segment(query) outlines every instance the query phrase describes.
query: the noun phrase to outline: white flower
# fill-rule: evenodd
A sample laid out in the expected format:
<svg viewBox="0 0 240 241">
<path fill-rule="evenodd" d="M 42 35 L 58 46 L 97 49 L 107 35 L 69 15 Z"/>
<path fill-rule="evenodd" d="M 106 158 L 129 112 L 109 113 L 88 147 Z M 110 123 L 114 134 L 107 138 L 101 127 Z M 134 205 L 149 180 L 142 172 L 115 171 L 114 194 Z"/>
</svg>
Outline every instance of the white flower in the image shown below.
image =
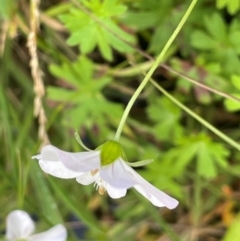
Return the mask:
<svg viewBox="0 0 240 241">
<path fill-rule="evenodd" d="M 39 160 L 39 164 L 42 170 L 56 177 L 68 179 L 69 178 L 76 178 L 76 181 L 84 185 L 88 185 L 94 183 L 100 194 L 103 194 L 106 190 L 111 198 L 119 198 L 125 196 L 128 188 L 133 187 L 154 205 L 160 207 L 166 206 L 167 208 L 172 209 L 178 205 L 178 201 L 169 196 L 156 188 L 144 179 L 137 173 L 125 162 L 126 158 L 123 150 L 120 144 L 115 141 L 108 141 L 94 151 L 91 151 L 75 153 L 65 152 L 51 145 L 47 145 L 41 150 L 41 154 L 31 157 Z"/>
<path fill-rule="evenodd" d="M 66 228 L 62 225 L 60 224 L 55 226 L 47 231 L 38 234 L 32 235 L 34 231 L 35 227 L 34 223 L 30 217 L 25 211 L 20 210 L 16 210 L 9 213 L 6 219 L 6 239 L 9 241 L 25 240 L 28 241 L 65 241 L 67 237 L 67 235 Z"/>
</svg>

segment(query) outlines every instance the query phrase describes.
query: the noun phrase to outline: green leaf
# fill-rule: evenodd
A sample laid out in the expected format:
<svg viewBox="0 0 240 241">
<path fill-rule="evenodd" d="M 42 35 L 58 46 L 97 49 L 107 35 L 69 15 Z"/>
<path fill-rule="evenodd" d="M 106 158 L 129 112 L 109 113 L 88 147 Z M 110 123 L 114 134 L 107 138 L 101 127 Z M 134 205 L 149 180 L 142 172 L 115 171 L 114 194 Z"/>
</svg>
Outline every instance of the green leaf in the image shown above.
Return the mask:
<svg viewBox="0 0 240 241">
<path fill-rule="evenodd" d="M 90 128 L 104 126 L 100 128 L 100 133 L 101 133 L 109 129 L 109 125 L 107 123 L 111 123 L 111 118 L 116 118 L 117 122 L 120 118 L 122 113 L 122 108 L 120 104 L 111 102 L 106 99 L 100 91 L 111 82 L 111 78 L 107 76 L 103 76 L 100 78 L 95 78 L 93 68 L 93 63 L 86 57 L 83 56 L 73 63 L 66 63 L 58 66 L 53 64 L 50 69 L 52 74 L 62 79 L 63 77 L 64 84 L 58 87 L 48 86 L 47 91 L 48 99 L 60 102 L 67 107 L 63 113 L 63 122 L 65 126 L 78 129 L 82 127 Z M 67 88 L 63 86 L 70 86 Z"/>
<path fill-rule="evenodd" d="M 209 50 L 213 49 L 218 48 L 218 42 L 214 40 L 205 33 L 206 32 L 200 31 L 195 31 L 191 36 L 191 42 L 192 46 L 202 50 Z"/>
<path fill-rule="evenodd" d="M 228 6 L 227 8 L 229 13 L 233 15 L 234 14 L 235 14 L 239 11 L 240 5 L 240 1 L 238 0 L 232 0 L 228 1 Z"/>
<path fill-rule="evenodd" d="M 229 36 L 229 40 L 232 45 L 238 54 L 240 54 L 240 41 L 239 43 L 240 35 L 240 31 L 233 31 L 231 32 L 230 32 Z"/>
<path fill-rule="evenodd" d="M 113 59 L 111 47 L 110 47 L 108 39 L 105 33 L 105 31 L 103 31 L 103 30 L 99 28 L 98 31 L 97 40 L 99 48 L 101 53 L 105 58 L 106 59 L 110 61 Z"/>
<path fill-rule="evenodd" d="M 166 156 L 170 160 L 174 163 L 174 168 L 182 172 L 184 168 L 186 168 L 190 161 L 193 161 L 196 157 L 197 163 L 197 168 L 198 174 L 206 178 L 212 178 L 216 177 L 218 173 L 216 164 L 219 164 L 221 168 L 227 168 L 227 163 L 226 159 L 229 154 L 228 150 L 221 144 L 212 142 L 210 138 L 204 133 L 199 133 L 201 134 L 191 136 L 187 138 L 186 137 L 179 140 L 179 146 L 175 148 L 168 152 Z"/>
<path fill-rule="evenodd" d="M 236 87 L 240 92 L 240 75 L 234 75 L 231 77 L 231 81 L 235 88 Z"/>
<path fill-rule="evenodd" d="M 233 15 L 237 13 L 240 7 L 240 1 L 238 0 L 217 0 L 216 2 L 217 8 L 221 9 L 225 7 L 226 7 L 229 13 Z"/>
<path fill-rule="evenodd" d="M 82 88 L 83 84 L 86 86 L 91 79 L 93 74 L 93 65 L 91 61 L 87 58 L 84 56 L 79 57 L 76 62 L 71 63 L 67 61 L 65 62 L 61 65 L 50 65 L 50 72 L 57 77 L 69 83 L 71 87 L 80 88 Z"/>
<path fill-rule="evenodd" d="M 237 111 L 239 111 L 240 109 L 240 104 L 239 102 L 228 99 L 227 98 L 224 102 L 224 105 L 227 110 L 232 112 Z M 235 97 L 240 98 L 240 94 L 230 94 Z"/>
<path fill-rule="evenodd" d="M 226 5 L 229 0 L 217 0 L 216 2 L 217 8 L 221 8 L 220 9 L 226 6 Z"/>
<path fill-rule="evenodd" d="M 80 49 L 83 54 L 89 53 L 89 52 L 93 51 L 93 50 L 97 43 L 96 39 L 97 31 L 95 26 L 88 25 L 88 26 L 82 28 L 81 31 L 77 31 L 73 33 L 67 41 L 67 43 L 71 46 L 77 45 L 80 44 Z"/>
<path fill-rule="evenodd" d="M 156 99 L 155 99 L 153 104 L 150 104 L 148 108 L 147 107 L 147 112 L 150 119 L 156 123 L 154 126 L 153 133 L 158 139 L 163 140 L 169 140 L 173 141 L 173 140 L 178 138 L 182 135 L 183 131 L 182 127 L 179 123 L 181 116 L 181 110 L 177 107 L 171 101 L 164 97 Z"/>
<path fill-rule="evenodd" d="M 48 85 L 47 92 L 47 97 L 48 95 L 50 99 L 54 101 L 60 101 L 64 103 L 69 102 L 74 102 L 74 97 L 77 97 L 74 91 L 65 90 L 65 89 L 57 87 L 49 86 Z"/>
<path fill-rule="evenodd" d="M 126 6 L 122 4 L 115 0 L 107 0 L 103 1 L 95 0 L 90 1 L 83 1 L 83 4 L 91 11 L 92 15 L 89 15 L 79 9 L 72 9 L 67 13 L 60 16 L 60 19 L 69 30 L 70 32 L 70 36 L 67 42 L 70 45 L 78 45 L 82 53 L 86 54 L 91 52 L 97 46 L 98 46 L 103 57 L 109 61 L 113 60 L 112 55 L 112 51 L 111 47 L 117 50 L 125 53 L 128 52 L 133 52 L 133 49 L 123 42 L 126 41 L 131 43 L 135 43 L 135 37 L 123 30 L 119 27 L 116 21 L 116 16 L 121 14 L 126 11 Z"/>
<path fill-rule="evenodd" d="M 209 147 L 206 146 L 204 142 L 198 145 L 199 149 L 198 147 L 197 164 L 197 166 L 199 175 L 200 175 L 207 178 L 213 178 L 217 176 L 217 171 L 213 161 L 212 160 L 211 154 L 209 151 Z"/>
<path fill-rule="evenodd" d="M 204 23 L 206 27 L 206 28 L 213 38 L 217 40 L 218 41 L 224 41 L 226 37 L 227 34 L 226 25 L 223 19 L 220 14 L 216 13 L 214 13 L 209 16 L 205 16 L 204 19 Z"/>
<path fill-rule="evenodd" d="M 158 20 L 159 17 L 158 12 L 144 12 L 140 11 L 142 12 L 127 12 L 123 17 L 123 22 L 133 27 L 137 27 L 139 30 L 146 29 L 146 28 L 154 26 Z"/>
<path fill-rule="evenodd" d="M 102 5 L 102 10 L 105 12 L 106 16 L 116 16 L 124 13 L 127 9 L 127 7 L 122 4 L 120 4 L 118 0 L 104 0 L 103 4 Z"/>
</svg>

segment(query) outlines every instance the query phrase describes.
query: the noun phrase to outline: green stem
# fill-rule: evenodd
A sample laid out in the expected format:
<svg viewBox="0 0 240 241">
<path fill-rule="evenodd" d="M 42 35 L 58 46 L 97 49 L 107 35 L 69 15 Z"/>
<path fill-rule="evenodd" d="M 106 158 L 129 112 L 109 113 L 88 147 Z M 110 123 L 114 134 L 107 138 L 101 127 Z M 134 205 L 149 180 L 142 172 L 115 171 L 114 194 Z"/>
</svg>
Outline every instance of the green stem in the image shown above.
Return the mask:
<svg viewBox="0 0 240 241">
<path fill-rule="evenodd" d="M 133 95 L 125 109 L 122 117 L 120 122 L 114 139 L 119 140 L 122 130 L 130 111 L 134 103 L 139 95 L 150 79 L 152 75 L 156 69 L 163 60 L 163 58 L 169 48 L 180 31 L 188 18 L 198 0 L 192 0 L 192 1 L 184 15 L 181 20 L 164 47 L 158 56 L 156 60 L 141 83 Z"/>
<path fill-rule="evenodd" d="M 17 155 L 18 167 L 18 206 L 21 210 L 23 203 L 23 175 L 22 164 L 21 160 L 20 153 L 21 152 L 17 151 Z"/>
<path fill-rule="evenodd" d="M 151 78 L 151 83 L 160 91 L 173 102 L 190 115 L 214 133 L 229 144 L 234 147 L 238 150 L 240 151 L 240 145 L 236 142 L 220 131 L 212 125 L 196 114 L 187 107 L 180 102 L 176 99 L 159 85 L 153 80 Z"/>
</svg>

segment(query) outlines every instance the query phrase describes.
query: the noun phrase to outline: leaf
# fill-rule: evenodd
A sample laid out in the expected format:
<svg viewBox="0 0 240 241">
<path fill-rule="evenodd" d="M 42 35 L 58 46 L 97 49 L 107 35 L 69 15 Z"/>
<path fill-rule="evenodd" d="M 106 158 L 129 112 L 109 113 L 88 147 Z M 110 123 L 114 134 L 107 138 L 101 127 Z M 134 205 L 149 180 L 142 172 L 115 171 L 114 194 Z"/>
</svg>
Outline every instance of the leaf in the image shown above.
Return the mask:
<svg viewBox="0 0 240 241">
<path fill-rule="evenodd" d="M 226 6 L 226 5 L 228 1 L 229 0 L 217 0 L 216 2 L 217 8 L 221 8 L 220 9 Z"/>
<path fill-rule="evenodd" d="M 64 86 L 49 86 L 47 89 L 48 99 L 60 102 L 66 106 L 66 107 L 63 113 L 63 123 L 67 126 L 78 129 L 82 127 L 86 127 L 90 129 L 97 126 L 105 126 L 100 129 L 100 133 L 101 133 L 110 127 L 106 124 L 110 122 L 112 118 L 120 119 L 122 112 L 122 105 L 108 101 L 100 91 L 111 82 L 111 78 L 107 76 L 103 76 L 100 78 L 94 78 L 93 63 L 87 58 L 83 56 L 73 63 L 68 62 L 58 66 L 53 64 L 50 69 L 53 75 L 62 79 L 63 77 Z M 63 87 L 65 86 L 70 86 L 70 88 Z"/>
<path fill-rule="evenodd" d="M 209 151 L 207 146 L 205 146 L 205 143 L 201 143 L 203 144 L 199 144 L 198 147 L 199 147 L 197 157 L 197 167 L 199 175 L 200 175 L 207 178 L 213 178 L 217 176 L 217 171 L 213 161 L 212 160 L 211 154 Z"/>
<path fill-rule="evenodd" d="M 235 88 L 236 87 L 240 92 L 240 75 L 234 75 L 231 77 L 231 81 Z"/>
<path fill-rule="evenodd" d="M 233 15 L 234 14 L 238 13 L 236 12 L 239 11 L 240 7 L 240 1 L 238 0 L 232 0 L 228 2 L 228 12 Z"/>
<path fill-rule="evenodd" d="M 158 20 L 159 17 L 158 12 L 146 12 L 140 11 L 142 12 L 127 12 L 122 18 L 123 22 L 128 25 L 133 27 L 138 28 L 138 30 L 146 29 L 146 28 L 154 26 Z"/>
<path fill-rule="evenodd" d="M 97 39 L 98 41 L 98 45 L 101 53 L 105 58 L 106 59 L 110 61 L 113 59 L 112 52 L 108 39 L 105 33 L 105 31 L 103 31 L 103 30 L 99 28 L 98 31 Z"/>
<path fill-rule="evenodd" d="M 216 2 L 217 8 L 221 9 L 225 7 L 226 7 L 229 13 L 233 15 L 236 14 L 240 7 L 240 1 L 238 0 L 217 0 Z"/>
<path fill-rule="evenodd" d="M 170 161 L 174 163 L 174 168 L 182 172 L 184 168 L 186 168 L 190 161 L 193 161 L 196 157 L 197 163 L 197 171 L 200 176 L 207 178 L 212 178 L 216 177 L 218 173 L 216 164 L 219 164 L 223 168 L 227 168 L 227 163 L 226 159 L 229 154 L 228 150 L 221 144 L 212 142 L 210 138 L 204 133 L 199 133 L 201 134 L 191 136 L 188 138 L 183 138 L 179 140 L 179 146 L 175 148 L 168 152 L 166 156 Z"/>
<path fill-rule="evenodd" d="M 97 31 L 95 27 L 90 25 L 87 26 L 82 28 L 81 31 L 77 31 L 73 33 L 67 41 L 67 42 L 70 46 L 74 46 L 75 45 L 80 44 L 80 49 L 83 54 L 89 53 L 89 52 L 93 51 L 93 50 L 97 43 L 96 34 L 97 36 Z"/>
<path fill-rule="evenodd" d="M 238 111 L 240 110 L 240 103 L 236 101 L 228 99 L 225 99 L 224 104 L 225 108 L 229 111 L 233 112 Z M 231 95 L 240 99 L 240 94 L 231 94 Z"/>
<path fill-rule="evenodd" d="M 239 43 L 240 35 L 240 31 L 233 31 L 231 32 L 230 32 L 229 36 L 229 40 L 232 45 L 238 54 L 240 54 L 240 41 Z"/>
<path fill-rule="evenodd" d="M 127 9 L 127 7 L 125 5 L 121 4 L 116 0 L 104 0 L 103 5 L 102 3 L 102 8 L 106 15 L 107 16 L 116 16 L 124 13 Z"/>
<path fill-rule="evenodd" d="M 51 100 L 55 101 L 59 101 L 65 103 L 70 102 L 70 100 L 73 104 L 74 100 L 74 97 L 76 97 L 76 95 L 74 91 L 66 90 L 62 88 L 50 86 L 48 86 L 47 90 L 47 94 L 50 98 Z"/>
<path fill-rule="evenodd" d="M 133 52 L 133 49 L 127 44 L 124 41 L 128 42 L 132 44 L 135 43 L 135 37 L 132 35 L 121 29 L 116 21 L 116 16 L 122 14 L 126 11 L 126 6 L 122 4 L 115 0 L 106 0 L 102 1 L 96 0 L 89 1 L 83 1 L 83 3 L 93 15 L 88 15 L 80 9 L 73 8 L 67 13 L 60 16 L 60 19 L 63 23 L 70 31 L 70 36 L 67 42 L 70 45 L 79 45 L 81 52 L 85 54 L 90 53 L 97 46 L 98 46 L 103 57 L 109 61 L 113 59 L 112 55 L 112 51 L 111 47 L 119 51 L 126 53 Z"/>
<path fill-rule="evenodd" d="M 198 30 L 199 31 L 195 31 L 191 36 L 191 42 L 192 46 L 202 50 L 210 50 L 218 47 L 218 42 L 214 40 L 205 33 L 205 32 Z"/>
<path fill-rule="evenodd" d="M 224 105 L 227 110 L 232 112 L 240 110 L 240 102 L 234 101 L 235 100 L 225 99 L 224 104 Z M 235 89 L 239 90 L 239 92 L 238 94 L 236 90 L 236 92 L 231 94 L 232 95 L 235 97 L 240 98 L 240 76 L 238 75 L 234 75 L 231 77 L 231 81 Z"/>
<path fill-rule="evenodd" d="M 158 139 L 163 140 L 169 140 L 173 141 L 181 136 L 183 132 L 183 130 L 180 124 L 179 125 L 179 121 L 181 117 L 181 110 L 165 97 L 155 99 L 155 103 L 149 105 L 147 109 L 147 113 L 150 119 L 156 123 L 154 126 L 153 133 Z"/>
<path fill-rule="evenodd" d="M 204 19 L 204 23 L 206 27 L 206 28 L 213 38 L 217 40 L 218 41 L 224 41 L 226 37 L 227 34 L 226 25 L 223 19 L 220 14 L 216 13 L 214 13 L 209 16 L 205 16 Z"/>
</svg>

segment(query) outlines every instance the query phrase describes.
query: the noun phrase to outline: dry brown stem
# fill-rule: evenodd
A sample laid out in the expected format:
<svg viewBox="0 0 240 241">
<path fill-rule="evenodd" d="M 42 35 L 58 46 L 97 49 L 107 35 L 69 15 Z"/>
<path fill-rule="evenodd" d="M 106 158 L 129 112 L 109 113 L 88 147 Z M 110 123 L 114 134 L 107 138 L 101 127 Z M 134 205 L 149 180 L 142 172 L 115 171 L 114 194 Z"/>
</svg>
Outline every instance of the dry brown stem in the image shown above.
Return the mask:
<svg viewBox="0 0 240 241">
<path fill-rule="evenodd" d="M 48 136 L 46 132 L 46 126 L 47 120 L 44 109 L 42 100 L 44 96 L 45 92 L 45 89 L 43 81 L 43 74 L 39 66 L 39 64 L 37 52 L 37 32 L 39 28 L 39 11 L 38 9 L 40 1 L 38 0 L 31 0 L 30 5 L 30 32 L 29 32 L 27 45 L 29 49 L 30 57 L 30 65 L 32 77 L 34 81 L 34 91 L 35 95 L 34 104 L 34 116 L 38 118 L 39 125 L 39 129 L 38 134 L 42 144 L 42 146 L 48 144 L 49 142 Z"/>
</svg>

